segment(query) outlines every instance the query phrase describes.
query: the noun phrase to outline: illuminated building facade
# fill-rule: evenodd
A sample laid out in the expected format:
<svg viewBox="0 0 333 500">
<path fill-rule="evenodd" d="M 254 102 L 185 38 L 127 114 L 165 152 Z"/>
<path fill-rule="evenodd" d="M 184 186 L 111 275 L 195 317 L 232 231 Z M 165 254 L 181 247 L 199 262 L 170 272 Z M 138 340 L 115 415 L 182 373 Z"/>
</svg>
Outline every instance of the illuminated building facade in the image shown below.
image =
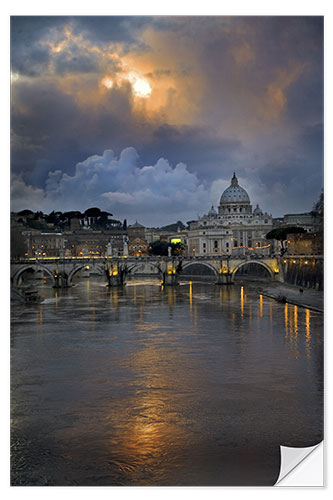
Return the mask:
<svg viewBox="0 0 333 500">
<path fill-rule="evenodd" d="M 66 240 L 64 234 L 60 233 L 51 233 L 29 232 L 27 239 L 27 256 L 32 257 L 58 257 L 63 255 L 65 247 Z"/>
<path fill-rule="evenodd" d="M 128 245 L 129 253 L 130 256 L 144 256 L 148 255 L 148 246 L 147 241 L 141 238 L 137 237 L 130 240 Z"/>
<path fill-rule="evenodd" d="M 145 227 L 136 221 L 134 224 L 129 226 L 127 230 L 127 234 L 129 239 L 128 246 L 130 256 L 143 256 L 148 255 L 148 244 L 146 238 L 146 231 Z"/>
<path fill-rule="evenodd" d="M 260 209 L 258 204 L 253 211 L 248 192 L 238 184 L 238 180 L 234 172 L 230 185 L 222 194 L 217 212 L 212 205 L 208 214 L 198 218 L 196 225 L 188 234 L 188 254 L 196 256 L 237 255 L 246 255 L 250 254 L 269 255 L 271 252 L 271 241 L 266 240 L 266 235 L 273 227 L 273 222 L 272 215 L 265 213 Z"/>
<path fill-rule="evenodd" d="M 289 234 L 288 233 L 287 247 L 287 251 L 286 256 L 290 255 L 294 256 L 299 255 L 305 256 L 318 255 L 323 255 L 324 249 L 323 234 L 324 233 L 321 232 L 317 233 Z"/>
<path fill-rule="evenodd" d="M 107 253 L 108 243 L 112 251 L 111 255 L 120 256 L 123 254 L 123 237 L 125 233 L 123 229 L 115 230 L 111 231 L 90 231 L 55 233 L 27 232 L 26 241 L 27 249 L 26 256 L 32 257 L 36 256 L 41 257 L 79 257 L 91 255 L 92 256 L 103 256 Z"/>
</svg>

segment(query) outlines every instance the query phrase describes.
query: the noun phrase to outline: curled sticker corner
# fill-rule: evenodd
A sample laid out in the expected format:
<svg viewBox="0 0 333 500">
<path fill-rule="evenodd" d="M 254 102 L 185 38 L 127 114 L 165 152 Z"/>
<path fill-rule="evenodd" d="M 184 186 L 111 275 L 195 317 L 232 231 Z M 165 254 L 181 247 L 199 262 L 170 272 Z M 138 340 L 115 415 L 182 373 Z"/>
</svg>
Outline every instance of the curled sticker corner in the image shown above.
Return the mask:
<svg viewBox="0 0 333 500">
<path fill-rule="evenodd" d="M 300 448 L 280 446 L 281 458 L 280 474 L 274 486 L 324 486 L 323 479 L 323 441 L 320 443 L 310 447 Z"/>
</svg>

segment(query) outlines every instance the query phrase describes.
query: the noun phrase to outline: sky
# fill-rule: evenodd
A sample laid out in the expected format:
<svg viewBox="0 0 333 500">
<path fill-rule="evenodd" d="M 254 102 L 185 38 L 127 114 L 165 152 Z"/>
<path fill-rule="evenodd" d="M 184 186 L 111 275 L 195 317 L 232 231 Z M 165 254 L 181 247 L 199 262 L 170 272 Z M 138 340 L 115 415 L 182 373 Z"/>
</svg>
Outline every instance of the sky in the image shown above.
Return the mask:
<svg viewBox="0 0 333 500">
<path fill-rule="evenodd" d="M 235 171 L 240 185 L 248 191 L 252 203 L 275 216 L 311 210 L 323 187 L 323 21 L 321 17 L 234 17 L 218 16 L 196 17 L 145 16 L 59 17 L 11 17 L 11 210 L 28 209 L 48 213 L 54 210 L 84 210 L 93 206 L 109 211 L 118 219 L 155 226 L 195 219 L 218 205 L 221 194 L 230 184 L 231 177 Z"/>
</svg>

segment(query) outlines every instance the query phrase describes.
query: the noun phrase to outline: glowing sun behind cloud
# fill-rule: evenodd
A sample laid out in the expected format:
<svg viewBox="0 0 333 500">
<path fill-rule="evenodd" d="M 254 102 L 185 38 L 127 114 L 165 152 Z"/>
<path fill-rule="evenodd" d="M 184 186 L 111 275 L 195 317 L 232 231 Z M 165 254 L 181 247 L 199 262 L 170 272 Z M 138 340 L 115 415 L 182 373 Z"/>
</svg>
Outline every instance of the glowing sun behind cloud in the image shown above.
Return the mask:
<svg viewBox="0 0 333 500">
<path fill-rule="evenodd" d="M 143 77 L 137 73 L 133 71 L 130 72 L 121 74 L 115 80 L 117 85 L 121 85 L 125 81 L 130 82 L 132 89 L 133 93 L 136 97 L 143 98 L 149 98 L 152 92 L 152 89 L 147 79 Z M 114 80 L 109 77 L 111 76 L 105 75 L 100 82 L 106 89 L 110 90 L 114 84 Z"/>
<path fill-rule="evenodd" d="M 144 78 L 133 72 L 130 72 L 127 77 L 130 82 L 132 86 L 133 92 L 137 97 L 146 98 L 148 98 L 151 94 L 152 90 L 147 80 Z"/>
</svg>

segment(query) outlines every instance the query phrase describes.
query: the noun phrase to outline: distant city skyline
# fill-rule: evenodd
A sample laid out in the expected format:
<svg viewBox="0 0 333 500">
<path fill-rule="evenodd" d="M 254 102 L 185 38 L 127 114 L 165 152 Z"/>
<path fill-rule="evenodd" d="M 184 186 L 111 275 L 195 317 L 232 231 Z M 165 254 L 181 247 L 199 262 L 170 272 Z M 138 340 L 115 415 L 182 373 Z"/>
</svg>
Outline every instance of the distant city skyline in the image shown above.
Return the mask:
<svg viewBox="0 0 333 500">
<path fill-rule="evenodd" d="M 11 71 L 12 75 L 11 116 L 12 133 L 11 164 L 12 183 L 11 210 L 28 209 L 42 212 L 80 210 L 95 206 L 110 212 L 119 220 L 126 218 L 130 224 L 137 220 L 147 226 L 162 226 L 179 220 L 186 221 L 208 212 L 212 204 L 216 207 L 222 193 L 229 185 L 234 171 L 255 205 L 277 217 L 285 214 L 310 211 L 318 199 L 323 186 L 323 17 L 317 17 L 80 17 L 30 17 L 11 18 Z"/>
</svg>

